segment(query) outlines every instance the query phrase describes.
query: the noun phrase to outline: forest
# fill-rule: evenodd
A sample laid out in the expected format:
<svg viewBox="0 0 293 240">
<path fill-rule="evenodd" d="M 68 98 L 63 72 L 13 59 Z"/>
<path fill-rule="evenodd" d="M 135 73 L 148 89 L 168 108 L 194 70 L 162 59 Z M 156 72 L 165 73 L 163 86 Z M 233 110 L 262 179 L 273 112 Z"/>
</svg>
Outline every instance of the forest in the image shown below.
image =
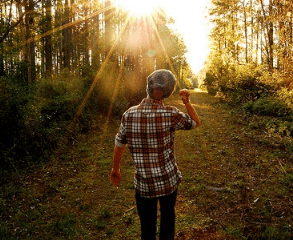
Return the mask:
<svg viewBox="0 0 293 240">
<path fill-rule="evenodd" d="M 185 86 L 193 85 L 188 77 L 193 75 L 185 58 L 186 47 L 182 39 L 178 34 L 171 31 L 170 26 L 174 21 L 161 10 L 148 17 L 134 17 L 119 8 L 112 1 L 36 0 L 2 0 L 0 11 L 1 22 L 0 35 L 1 50 L 0 55 L 0 103 L 1 107 L 0 116 L 1 137 L 0 141 L 1 157 L 1 168 L 16 170 L 47 158 L 51 153 L 62 136 L 66 141 L 73 142 L 75 133 L 87 131 L 99 114 L 107 114 L 110 106 L 113 116 L 119 116 L 129 106 L 140 101 L 145 94 L 146 77 L 155 69 L 165 68 L 170 69 L 176 74 L 178 80 Z"/>
<path fill-rule="evenodd" d="M 292 1 L 282 0 L 212 0 L 209 12 L 210 21 L 212 28 L 210 35 L 211 46 L 211 52 L 206 62 L 205 75 L 204 84 L 210 94 L 214 95 L 218 94 L 223 99 L 241 108 L 244 112 L 268 117 L 266 121 L 259 123 L 263 128 L 269 131 L 272 135 L 285 141 L 286 149 L 292 153 L 293 119 L 292 111 L 293 103 L 293 67 L 292 63 L 293 29 L 293 5 Z"/>
</svg>

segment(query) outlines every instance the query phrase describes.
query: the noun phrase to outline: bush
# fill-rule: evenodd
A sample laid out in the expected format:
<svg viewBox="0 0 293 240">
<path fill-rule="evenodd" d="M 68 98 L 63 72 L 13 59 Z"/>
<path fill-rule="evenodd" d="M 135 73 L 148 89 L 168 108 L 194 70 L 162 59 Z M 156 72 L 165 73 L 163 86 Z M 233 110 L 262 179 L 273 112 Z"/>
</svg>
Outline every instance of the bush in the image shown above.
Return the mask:
<svg viewBox="0 0 293 240">
<path fill-rule="evenodd" d="M 262 115 L 265 115 L 279 117 L 286 117 L 290 115 L 290 109 L 288 109 L 285 103 L 279 100 L 272 97 L 268 97 L 266 98 L 261 98 L 255 101 L 256 102 L 251 102 L 247 105 L 250 105 L 250 110 L 254 113 Z M 245 104 L 244 107 L 245 109 Z"/>
<path fill-rule="evenodd" d="M 216 86 L 216 80 L 214 76 L 213 77 L 212 73 L 207 72 L 205 77 L 203 86 L 206 86 L 207 90 L 210 95 L 215 96 L 217 94 L 218 88 Z"/>
<path fill-rule="evenodd" d="M 77 110 L 82 103 L 93 81 L 93 76 L 86 75 L 82 78 L 71 78 L 61 73 L 59 78 L 50 81 L 44 79 L 37 83 L 27 86 L 20 84 L 12 79 L 4 78 L 0 80 L 0 125 L 1 129 L 0 142 L 0 149 L 2 154 L 0 157 L 2 169 L 20 168 L 38 162 L 39 160 L 48 158 L 57 145 L 61 137 L 67 133 L 69 124 L 76 120 L 74 128 L 70 129 L 74 134 L 78 132 L 85 132 L 90 129 L 98 114 L 107 115 L 112 105 L 111 116 L 117 116 L 121 117 L 122 113 L 128 108 L 128 101 L 120 95 L 113 99 L 113 104 L 111 104 L 113 96 L 110 91 L 104 92 L 105 88 L 100 86 L 95 88 L 85 103 L 81 113 L 76 117 Z"/>
<path fill-rule="evenodd" d="M 0 142 L 0 146 L 2 154 L 1 159 L 2 163 L 1 168 L 6 169 L 23 167 L 36 162 L 43 158 L 47 158 L 52 150 L 56 147 L 57 142 L 64 133 L 66 127 L 73 117 L 82 96 L 80 84 L 70 84 L 60 81 L 52 83 L 44 79 L 40 82 L 29 86 L 23 86 L 15 82 L 11 79 L 6 78 L 1 81 L 0 103 L 2 107 L 0 113 L 0 122 L 2 131 Z"/>
<path fill-rule="evenodd" d="M 206 73 L 206 77 L 203 84 L 207 86 L 208 92 L 213 95 L 219 94 L 219 96 L 226 101 L 230 102 L 234 104 L 240 104 L 245 103 L 249 101 L 254 101 L 262 97 L 270 95 L 275 92 L 274 91 L 273 87 L 266 81 L 261 77 L 263 73 L 262 67 L 256 68 L 250 65 L 240 65 L 234 62 L 229 62 L 229 64 L 222 64 L 215 69 L 212 69 Z"/>
<path fill-rule="evenodd" d="M 20 85 L 20 84 L 10 79 L 2 77 L 0 81 L 0 107 L 1 105 L 0 114 L 0 127 L 1 131 L 0 138 L 0 149 L 2 154 L 0 156 L 1 162 L 1 167 L 15 167 L 13 163 L 13 159 L 18 159 L 18 161 L 22 161 L 21 157 L 17 151 L 19 140 L 20 132 L 22 131 L 24 123 L 24 110 L 31 97 L 28 87 Z"/>
<path fill-rule="evenodd" d="M 246 111 L 257 114 L 262 115 L 278 117 L 281 117 L 285 119 L 291 119 L 293 114 L 292 109 L 291 109 L 282 101 L 278 99 L 271 97 L 264 97 L 266 98 L 261 98 L 255 101 L 250 101 L 242 105 L 242 108 Z"/>
</svg>

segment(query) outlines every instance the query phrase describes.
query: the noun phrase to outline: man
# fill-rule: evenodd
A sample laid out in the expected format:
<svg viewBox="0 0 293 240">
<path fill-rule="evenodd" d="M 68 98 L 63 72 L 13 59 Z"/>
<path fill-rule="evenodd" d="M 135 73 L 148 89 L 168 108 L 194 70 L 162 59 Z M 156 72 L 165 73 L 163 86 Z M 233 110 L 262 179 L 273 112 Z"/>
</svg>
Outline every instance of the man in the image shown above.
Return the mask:
<svg viewBox="0 0 293 240">
<path fill-rule="evenodd" d="M 126 111 L 123 115 L 120 128 L 115 139 L 115 146 L 113 160 L 113 166 L 111 174 L 111 181 L 117 187 L 121 181 L 120 162 L 127 144 L 135 164 L 135 171 L 134 186 L 136 190 L 136 198 L 137 208 L 141 224 L 141 239 L 146 240 L 156 240 L 157 206 L 157 202 L 160 202 L 161 221 L 160 228 L 160 240 L 167 239 L 174 239 L 175 225 L 175 206 L 177 193 L 177 189 L 182 177 L 175 160 L 174 151 L 174 144 L 175 130 L 189 130 L 199 126 L 200 124 L 198 116 L 195 110 L 189 100 L 189 91 L 185 89 L 180 91 L 181 98 L 186 107 L 188 114 L 180 112 L 177 108 L 170 106 L 165 106 L 162 101 L 174 92 L 176 82 L 175 77 L 170 71 L 162 69 L 154 72 L 147 77 L 147 90 L 148 96 L 137 106 L 132 107 Z"/>
</svg>

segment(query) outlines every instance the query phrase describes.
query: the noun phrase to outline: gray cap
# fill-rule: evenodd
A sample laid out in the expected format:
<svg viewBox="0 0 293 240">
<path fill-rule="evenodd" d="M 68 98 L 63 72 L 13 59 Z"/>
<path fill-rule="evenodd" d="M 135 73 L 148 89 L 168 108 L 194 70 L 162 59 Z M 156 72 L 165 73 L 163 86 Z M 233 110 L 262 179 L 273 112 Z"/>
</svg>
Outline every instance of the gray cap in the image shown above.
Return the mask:
<svg viewBox="0 0 293 240">
<path fill-rule="evenodd" d="M 154 98 L 153 94 L 154 90 L 154 89 L 158 89 L 162 91 L 163 95 L 163 98 L 168 98 L 173 92 L 175 88 L 176 82 L 174 74 L 171 71 L 163 69 L 159 69 L 161 70 L 157 70 L 150 74 L 147 79 L 147 91 L 148 95 L 152 98 Z"/>
</svg>

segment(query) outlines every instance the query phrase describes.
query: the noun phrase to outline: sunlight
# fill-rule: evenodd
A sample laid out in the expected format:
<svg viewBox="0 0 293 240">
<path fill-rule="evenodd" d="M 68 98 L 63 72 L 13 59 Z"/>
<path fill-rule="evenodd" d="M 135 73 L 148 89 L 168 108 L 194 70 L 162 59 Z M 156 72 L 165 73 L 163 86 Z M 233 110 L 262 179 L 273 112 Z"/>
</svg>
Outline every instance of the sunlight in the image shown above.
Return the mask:
<svg viewBox="0 0 293 240">
<path fill-rule="evenodd" d="M 142 16 L 146 27 L 149 23 L 158 39 L 158 45 L 160 46 L 172 72 L 175 72 L 174 68 L 169 57 L 166 49 L 159 33 L 156 25 L 151 15 L 155 9 L 159 7 L 160 0 L 155 1 L 151 0 L 145 2 L 141 2 L 136 0 L 116 0 L 116 2 L 130 12 L 124 24 L 111 48 L 97 74 L 90 88 L 86 94 L 76 113 L 74 118 L 70 125 L 69 125 L 67 133 L 69 133 L 72 128 L 76 123 L 83 110 L 86 103 L 94 88 L 97 83 L 98 79 L 108 63 L 108 62 L 120 39 L 123 35 L 128 24 L 130 23 L 133 16 Z M 148 38 L 148 32 L 149 31 L 145 30 L 145 35 L 141 35 L 137 32 L 133 32 L 131 36 L 129 35 L 126 45 L 128 49 L 138 44 L 147 44 Z M 108 118 L 110 118 L 113 106 L 114 101 L 117 94 L 116 86 L 113 93 L 113 98 L 111 104 L 108 115 Z M 54 32 L 61 30 L 70 25 L 65 25 L 61 28 L 55 29 Z M 104 128 L 106 132 L 108 126 L 108 122 L 106 122 Z M 92 17 L 98 14 L 94 13 L 88 17 Z M 99 12 L 104 12 L 105 10 L 104 8 Z M 121 81 L 119 76 L 117 82 Z M 180 81 L 178 85 L 181 90 Z M 149 53 L 154 55 L 157 53 Z M 97 154 L 100 152 L 97 150 Z M 148 27 L 145 28 L 148 29 Z"/>
<path fill-rule="evenodd" d="M 131 16 L 136 16 L 138 17 L 150 15 L 158 8 L 158 1 L 154 0 L 138 1 L 140 0 L 116 0 L 116 4 L 119 8 L 119 6 L 123 9 L 129 12 Z"/>
<path fill-rule="evenodd" d="M 80 115 L 81 115 L 86 103 L 95 87 L 100 76 L 104 70 L 108 63 L 112 54 L 118 43 L 121 37 L 125 31 L 125 29 L 130 18 L 128 17 L 126 20 L 124 25 L 122 29 L 117 37 L 108 54 L 106 57 L 106 58 L 95 77 L 95 78 L 88 91 L 85 96 L 76 113 L 74 118 L 70 124 L 69 123 L 68 131 L 66 132 L 70 133 L 69 132 L 76 123 L 77 122 Z"/>
</svg>

